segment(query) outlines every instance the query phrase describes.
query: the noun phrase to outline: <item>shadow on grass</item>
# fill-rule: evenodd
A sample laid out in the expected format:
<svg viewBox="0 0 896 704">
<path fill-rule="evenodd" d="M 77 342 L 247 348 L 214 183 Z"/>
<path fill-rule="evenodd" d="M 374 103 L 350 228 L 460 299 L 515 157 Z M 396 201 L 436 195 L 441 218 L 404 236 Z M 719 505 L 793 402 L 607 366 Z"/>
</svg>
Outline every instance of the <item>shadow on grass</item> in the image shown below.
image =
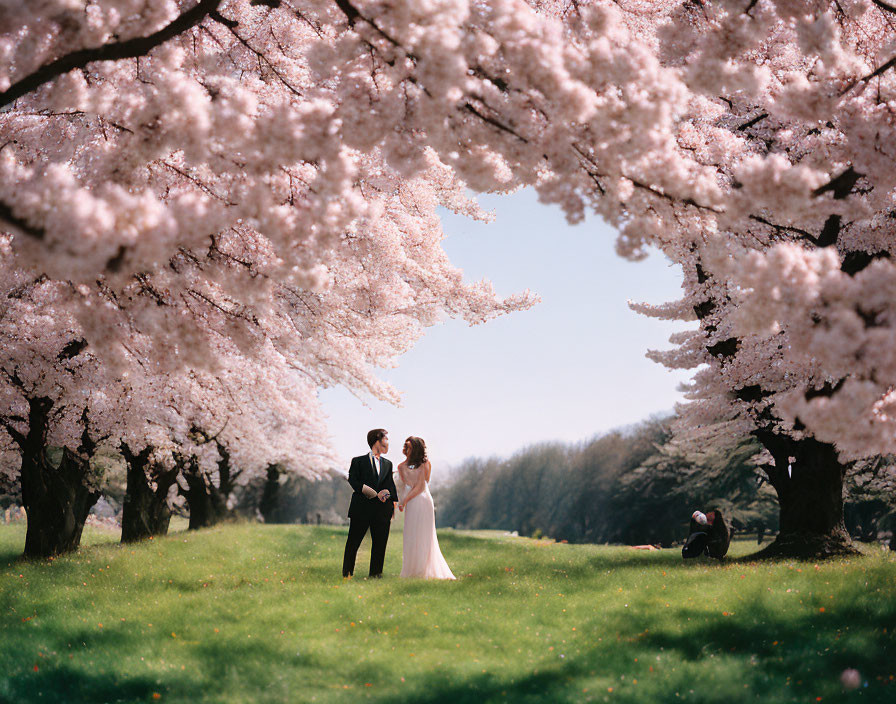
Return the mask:
<svg viewBox="0 0 896 704">
<path fill-rule="evenodd" d="M 320 677 L 326 663 L 319 660 L 314 652 L 310 652 L 302 645 L 297 647 L 298 652 L 286 657 L 283 649 L 276 647 L 274 643 L 237 643 L 231 640 L 224 642 L 207 641 L 195 647 L 191 655 L 201 659 L 205 698 L 211 701 L 225 698 L 215 696 L 215 691 L 223 694 L 232 689 L 247 689 L 260 693 L 272 688 L 278 675 L 289 673 L 289 680 L 294 681 L 297 670 L 304 671 L 305 676 L 312 679 Z"/>
<path fill-rule="evenodd" d="M 733 558 L 726 558 L 726 560 L 735 564 L 744 564 L 757 563 L 770 564 L 800 562 L 819 562 L 833 560 L 840 558 L 861 558 L 876 554 L 879 549 L 876 544 L 862 543 L 857 541 L 852 544 L 856 552 L 812 557 L 813 556 L 799 557 L 789 555 L 767 554 L 768 544 L 755 552 Z"/>
<path fill-rule="evenodd" d="M 291 675 L 300 669 L 308 682 L 320 676 L 322 665 L 313 653 L 302 653 L 286 662 L 283 651 L 274 641 L 243 643 L 231 639 L 219 642 L 209 641 L 191 644 L 172 659 L 170 653 L 166 655 L 172 670 L 128 674 L 126 667 L 143 667 L 139 662 L 129 666 L 115 662 L 109 653 L 126 653 L 133 644 L 130 634 L 59 629 L 53 634 L 55 650 L 64 653 L 75 652 L 77 659 L 70 663 L 34 658 L 36 670 L 32 670 L 30 658 L 0 676 L 0 703 L 5 704 L 31 704 L 38 701 L 71 704 L 125 703 L 162 701 L 185 702 L 297 702 L 276 679 L 283 669 L 288 669 Z M 175 664 L 183 661 L 197 663 L 184 672 Z M 9 660 L 0 649 L 0 662 Z M 74 652 L 64 646 L 69 643 L 75 646 Z"/>
<path fill-rule="evenodd" d="M 847 607 L 825 616 L 821 626 L 812 613 L 783 619 L 772 616 L 771 623 L 736 621 L 723 618 L 707 622 L 704 612 L 682 611 L 681 621 L 690 617 L 692 626 L 684 630 L 667 631 L 661 626 L 638 637 L 636 644 L 619 649 L 612 643 L 585 651 L 561 665 L 548 665 L 545 669 L 522 677 L 502 677 L 486 673 L 465 678 L 433 672 L 409 683 L 413 689 L 406 694 L 388 697 L 391 703 L 452 704 L 480 704 L 493 701 L 536 702 L 578 702 L 586 699 L 581 686 L 590 687 L 592 694 L 613 692 L 611 701 L 637 703 L 646 702 L 695 701 L 707 704 L 727 704 L 748 699 L 769 702 L 831 700 L 837 701 L 892 702 L 896 685 L 889 681 L 896 638 L 883 625 L 875 630 L 865 628 L 849 631 L 867 620 L 868 614 L 860 609 Z M 658 674 L 635 674 L 641 682 L 635 687 L 620 682 L 619 673 L 632 672 L 632 654 L 654 662 Z M 866 684 L 854 693 L 842 691 L 839 674 L 848 668 L 857 668 Z M 877 614 L 880 625 L 896 623 L 896 605 L 889 603 Z M 595 673 L 604 673 L 608 677 L 595 679 Z M 662 655 L 662 665 L 653 656 Z"/>
<path fill-rule="evenodd" d="M 444 702 L 454 704 L 483 704 L 490 701 L 529 702 L 541 704 L 545 702 L 557 703 L 581 701 L 581 695 L 575 696 L 568 680 L 576 675 L 579 668 L 568 666 L 509 680 L 492 674 L 486 673 L 460 680 L 456 677 L 433 674 L 416 682 L 413 691 L 404 696 L 391 696 L 387 699 L 392 703 L 437 704 Z"/>
<path fill-rule="evenodd" d="M 494 543 L 496 540 L 496 536 L 486 536 L 468 535 L 457 531 L 441 528 L 437 532 L 440 540 L 459 548 L 469 548 L 478 547 L 485 543 Z M 513 541 L 502 541 L 501 545 L 514 545 Z"/>
<path fill-rule="evenodd" d="M 708 623 L 704 615 L 691 612 L 693 626 L 673 633 L 661 629 L 648 633 L 642 644 L 652 650 L 677 653 L 684 661 L 699 662 L 714 657 L 731 656 L 742 662 L 744 670 L 751 673 L 753 693 L 762 695 L 769 685 L 779 686 L 782 681 L 790 681 L 796 692 L 815 695 L 819 687 L 839 690 L 839 674 L 850 667 L 858 670 L 866 683 L 862 692 L 862 701 L 892 701 L 896 693 L 890 677 L 893 671 L 892 657 L 896 647 L 896 638 L 887 624 L 896 623 L 896 602 L 885 600 L 879 604 L 873 618 L 878 627 L 868 627 L 869 615 L 867 609 L 846 605 L 822 613 L 802 612 L 798 615 L 773 613 L 768 620 L 729 619 L 721 617 Z M 744 607 L 743 612 L 762 614 L 765 608 L 758 601 Z M 682 611 L 682 618 L 687 618 L 689 613 Z"/>
<path fill-rule="evenodd" d="M 90 674 L 66 666 L 58 667 L 48 666 L 22 676 L 0 680 L 0 700 L 6 704 L 32 704 L 36 701 L 61 702 L 68 704 L 95 704 L 99 702 L 150 702 L 155 700 L 154 695 L 159 694 L 163 700 L 168 693 L 173 691 L 181 695 L 191 692 L 198 696 L 202 693 L 199 687 L 183 678 L 169 679 L 160 684 L 156 679 L 144 676 L 121 676 L 109 677 L 106 673 Z"/>
<path fill-rule="evenodd" d="M 12 565 L 20 561 L 22 557 L 22 550 L 14 550 L 7 549 L 0 551 L 0 564 Z"/>
<path fill-rule="evenodd" d="M 875 619 L 882 625 L 877 628 L 866 627 L 869 616 L 867 610 L 849 606 L 844 606 L 819 614 L 802 611 L 800 615 L 772 613 L 769 622 L 737 620 L 721 617 L 707 622 L 705 611 L 681 610 L 681 618 L 695 625 L 672 634 L 659 629 L 648 633 L 641 642 L 656 649 L 677 651 L 685 660 L 698 660 L 710 653 L 722 654 L 749 655 L 768 660 L 767 668 L 774 668 L 774 662 L 789 662 L 785 674 L 793 674 L 801 659 L 811 656 L 818 656 L 844 668 L 855 667 L 869 674 L 890 675 L 892 668 L 892 649 L 896 643 L 896 637 L 884 624 L 896 623 L 896 604 L 888 601 L 881 604 Z M 742 606 L 744 612 L 761 614 L 769 608 L 758 601 Z"/>
</svg>

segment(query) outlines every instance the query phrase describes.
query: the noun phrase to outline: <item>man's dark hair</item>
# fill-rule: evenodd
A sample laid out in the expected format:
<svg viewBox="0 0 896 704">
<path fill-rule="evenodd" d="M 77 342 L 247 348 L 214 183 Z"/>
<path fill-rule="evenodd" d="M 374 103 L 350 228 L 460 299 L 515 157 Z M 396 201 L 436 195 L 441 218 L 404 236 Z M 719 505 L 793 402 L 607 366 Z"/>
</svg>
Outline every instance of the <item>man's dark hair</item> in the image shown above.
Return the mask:
<svg viewBox="0 0 896 704">
<path fill-rule="evenodd" d="M 368 445 L 372 448 L 374 444 L 375 444 L 385 436 L 387 435 L 387 431 L 384 429 L 375 429 L 368 432 L 367 437 Z"/>
</svg>

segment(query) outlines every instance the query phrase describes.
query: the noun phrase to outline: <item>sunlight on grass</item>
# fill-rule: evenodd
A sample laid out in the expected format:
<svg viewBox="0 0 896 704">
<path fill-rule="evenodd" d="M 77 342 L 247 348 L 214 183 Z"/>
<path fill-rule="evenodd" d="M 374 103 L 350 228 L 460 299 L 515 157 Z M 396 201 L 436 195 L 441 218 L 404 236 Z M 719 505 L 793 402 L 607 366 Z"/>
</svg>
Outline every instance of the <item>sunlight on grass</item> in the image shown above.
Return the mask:
<svg viewBox="0 0 896 704">
<path fill-rule="evenodd" d="M 896 623 L 896 561 L 890 553 L 873 548 L 863 557 L 818 563 L 682 562 L 679 550 L 643 552 L 620 547 L 554 544 L 485 531 L 439 531 L 443 551 L 459 581 L 400 580 L 401 532 L 393 531 L 383 580 L 341 580 L 344 527 L 229 525 L 128 546 L 117 545 L 117 533 L 87 528 L 80 552 L 48 563 L 19 563 L 24 526 L 0 526 L 0 592 L 3 602 L 0 702 L 281 702 L 308 701 L 471 702 L 512 701 L 731 702 L 759 696 L 766 702 L 891 701 L 896 694 L 893 629 Z M 849 667 L 862 673 L 859 689 L 844 692 L 839 675 Z M 734 558 L 754 552 L 755 544 L 734 543 Z M 369 538 L 358 555 L 358 573 L 366 572 Z"/>
</svg>

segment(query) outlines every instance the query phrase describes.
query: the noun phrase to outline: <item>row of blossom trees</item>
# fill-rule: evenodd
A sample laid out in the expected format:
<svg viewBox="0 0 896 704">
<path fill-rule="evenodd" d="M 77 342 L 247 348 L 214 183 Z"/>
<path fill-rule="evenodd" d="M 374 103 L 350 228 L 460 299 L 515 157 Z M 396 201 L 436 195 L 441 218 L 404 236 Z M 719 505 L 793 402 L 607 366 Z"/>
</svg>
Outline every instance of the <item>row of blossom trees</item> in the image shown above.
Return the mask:
<svg viewBox="0 0 896 704">
<path fill-rule="evenodd" d="M 638 308 L 651 315 L 697 321 L 659 360 L 696 371 L 682 415 L 694 439 L 721 418 L 731 435 L 754 434 L 768 452 L 764 470 L 782 505 L 778 551 L 826 553 L 849 548 L 842 520 L 842 481 L 849 462 L 894 449 L 894 247 L 896 6 L 883 0 L 495 0 L 485 3 L 466 0 L 46 0 L 6 3 L 0 15 L 0 213 L 10 233 L 9 268 L 68 290 L 63 306 L 92 360 L 118 380 L 139 366 L 156 390 L 158 374 L 214 373 L 224 357 L 252 367 L 273 355 L 312 389 L 332 382 L 392 398 L 369 367 L 389 362 L 444 312 L 475 322 L 528 304 L 526 296 L 499 301 L 486 285 L 465 286 L 440 249 L 437 206 L 479 215 L 464 193 L 534 186 L 544 202 L 560 204 L 574 223 L 591 209 L 619 228 L 618 251 L 635 259 L 655 245 L 683 268 L 684 296 L 674 304 Z M 298 404 L 284 423 L 320 418 L 313 404 Z M 14 438 L 25 433 L 20 411 L 5 424 Z M 210 408 L 201 395 L 187 407 Z M 15 387 L 15 363 L 5 377 Z"/>
</svg>

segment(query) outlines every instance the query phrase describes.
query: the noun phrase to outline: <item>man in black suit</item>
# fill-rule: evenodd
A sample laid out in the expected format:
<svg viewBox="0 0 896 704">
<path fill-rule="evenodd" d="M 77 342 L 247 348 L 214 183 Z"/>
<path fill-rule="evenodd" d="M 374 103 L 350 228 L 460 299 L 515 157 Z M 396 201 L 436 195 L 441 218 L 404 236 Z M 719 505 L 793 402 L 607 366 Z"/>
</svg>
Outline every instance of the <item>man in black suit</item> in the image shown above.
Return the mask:
<svg viewBox="0 0 896 704">
<path fill-rule="evenodd" d="M 348 480 L 353 490 L 348 515 L 350 522 L 343 563 L 343 577 L 352 577 L 358 549 L 369 528 L 372 540 L 369 577 L 381 577 L 390 527 L 394 512 L 394 505 L 398 498 L 392 472 L 392 463 L 383 456 L 388 450 L 388 435 L 385 429 L 370 430 L 367 436 L 370 453 L 352 459 L 348 476 Z"/>
</svg>

